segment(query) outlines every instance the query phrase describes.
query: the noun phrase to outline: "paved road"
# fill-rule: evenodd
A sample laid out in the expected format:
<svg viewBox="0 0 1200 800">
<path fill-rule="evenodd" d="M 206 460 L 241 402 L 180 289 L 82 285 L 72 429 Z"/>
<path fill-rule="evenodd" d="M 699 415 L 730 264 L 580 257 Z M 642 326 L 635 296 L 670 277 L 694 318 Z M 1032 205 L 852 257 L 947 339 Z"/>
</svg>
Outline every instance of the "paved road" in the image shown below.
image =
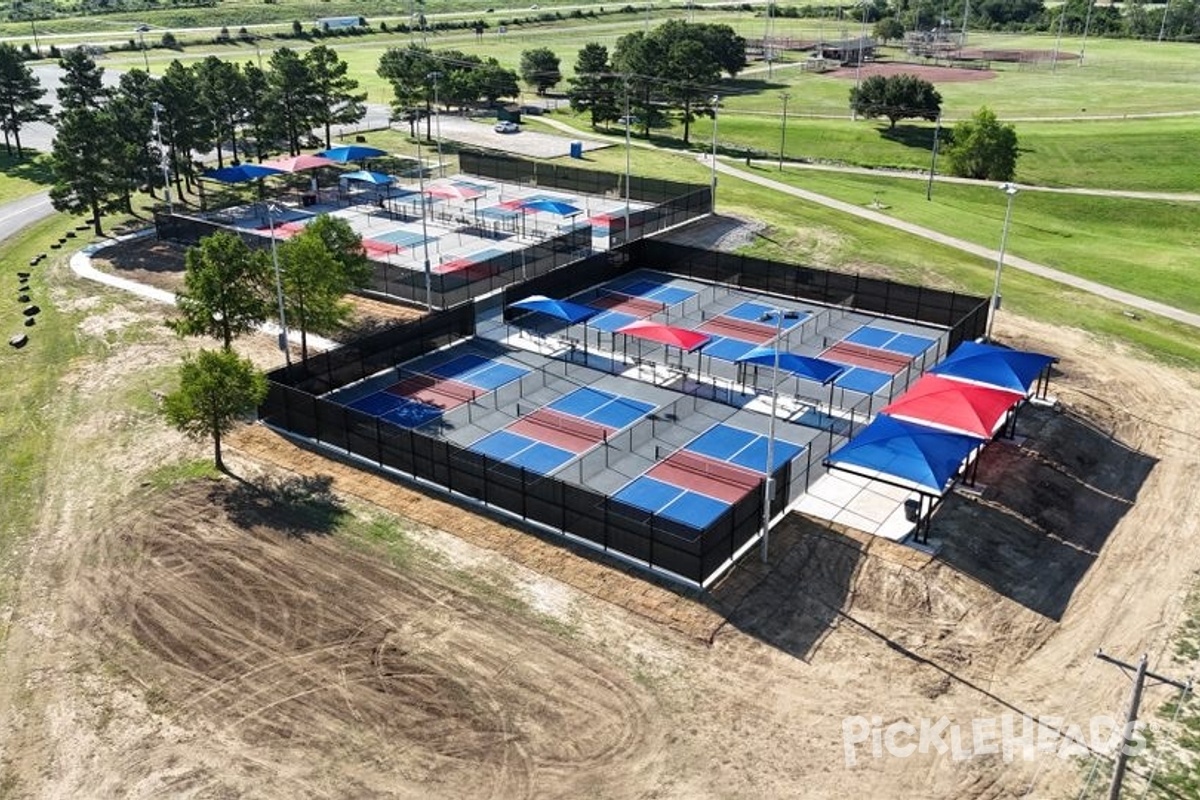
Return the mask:
<svg viewBox="0 0 1200 800">
<path fill-rule="evenodd" d="M 17 234 L 24 228 L 37 222 L 54 213 L 49 197 L 49 191 L 46 190 L 33 195 L 0 205 L 0 242 Z"/>
</svg>

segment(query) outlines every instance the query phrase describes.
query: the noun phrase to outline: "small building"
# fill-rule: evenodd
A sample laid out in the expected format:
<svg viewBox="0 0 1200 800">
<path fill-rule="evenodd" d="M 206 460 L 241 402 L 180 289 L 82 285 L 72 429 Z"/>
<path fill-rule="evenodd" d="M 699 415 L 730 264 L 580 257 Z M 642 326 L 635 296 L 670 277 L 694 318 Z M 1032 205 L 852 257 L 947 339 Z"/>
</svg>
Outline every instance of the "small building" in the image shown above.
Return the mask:
<svg viewBox="0 0 1200 800">
<path fill-rule="evenodd" d="M 521 123 L 522 108 L 519 104 L 511 103 L 497 107 L 497 117 L 498 121 L 507 121 L 519 124 Z"/>
<path fill-rule="evenodd" d="M 819 43 L 816 50 L 821 58 L 847 65 L 874 60 L 877 43 L 874 39 L 867 37 Z"/>
<path fill-rule="evenodd" d="M 343 30 L 351 29 L 365 26 L 365 18 L 358 16 L 343 16 L 341 17 L 333 17 L 319 18 L 316 22 L 317 28 L 322 31 Z"/>
</svg>

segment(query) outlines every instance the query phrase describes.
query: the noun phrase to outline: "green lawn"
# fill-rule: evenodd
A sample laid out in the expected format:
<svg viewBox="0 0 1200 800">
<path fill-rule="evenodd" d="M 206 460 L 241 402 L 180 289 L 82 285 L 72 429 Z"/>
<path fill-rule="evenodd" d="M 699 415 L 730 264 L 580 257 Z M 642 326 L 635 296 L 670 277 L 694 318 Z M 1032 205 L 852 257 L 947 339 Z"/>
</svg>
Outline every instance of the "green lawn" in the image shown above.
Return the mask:
<svg viewBox="0 0 1200 800">
<path fill-rule="evenodd" d="M 0 202 L 6 202 L 30 195 L 47 188 L 53 182 L 47 156 L 26 150 L 25 158 L 21 160 L 0 151 Z"/>
<path fill-rule="evenodd" d="M 1007 252 L 1080 276 L 1191 311 L 1200 311 L 1200 287 L 1194 279 L 1194 254 L 1200 245 L 1200 204 L 1069 195 L 1025 191 L 1015 198 Z M 985 246 L 998 247 L 1007 198 L 993 187 L 944 183 L 935 184 L 931 202 L 925 199 L 926 183 L 898 178 L 805 171 L 768 171 L 771 178 L 864 207 L 877 200 L 886 207 L 885 214 Z"/>
</svg>

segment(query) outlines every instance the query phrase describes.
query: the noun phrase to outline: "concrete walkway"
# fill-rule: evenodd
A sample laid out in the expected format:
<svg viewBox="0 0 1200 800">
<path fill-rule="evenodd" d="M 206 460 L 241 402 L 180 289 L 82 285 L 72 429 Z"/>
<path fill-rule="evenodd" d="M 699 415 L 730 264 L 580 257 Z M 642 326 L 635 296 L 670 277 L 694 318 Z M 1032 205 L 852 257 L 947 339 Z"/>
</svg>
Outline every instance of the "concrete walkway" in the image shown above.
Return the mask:
<svg viewBox="0 0 1200 800">
<path fill-rule="evenodd" d="M 172 305 L 176 304 L 176 297 L 173 293 L 99 270 L 92 265 L 94 255 L 106 248 L 122 242 L 149 236 L 155 234 L 152 228 L 128 235 L 117 237 L 88 245 L 72 255 L 69 264 L 73 272 L 82 278 L 106 285 L 155 302 Z M 310 348 L 324 351 L 333 349 L 341 345 L 331 340 L 311 333 L 307 337 Z M 257 327 L 261 332 L 277 338 L 281 329 L 273 323 L 265 323 Z M 301 339 L 299 332 L 295 330 L 289 330 L 289 342 L 299 346 Z"/>
<path fill-rule="evenodd" d="M 717 172 L 730 175 L 765 188 L 827 207 L 875 223 L 887 226 L 976 256 L 994 261 L 999 257 L 998 251 L 917 225 L 893 218 L 885 214 L 791 186 L 740 169 L 718 159 Z M 1055 282 L 1081 290 L 1126 306 L 1200 328 L 1200 315 L 1182 310 L 1058 270 L 1006 253 L 1004 266 L 1021 270 Z M 711 164 L 708 157 L 703 159 Z"/>
</svg>

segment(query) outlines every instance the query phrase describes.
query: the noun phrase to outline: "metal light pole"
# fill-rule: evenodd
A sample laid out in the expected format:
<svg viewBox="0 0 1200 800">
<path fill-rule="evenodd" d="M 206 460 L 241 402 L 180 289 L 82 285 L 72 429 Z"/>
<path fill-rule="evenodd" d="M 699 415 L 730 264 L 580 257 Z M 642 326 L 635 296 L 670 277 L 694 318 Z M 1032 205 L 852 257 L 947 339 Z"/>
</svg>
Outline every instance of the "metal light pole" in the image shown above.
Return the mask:
<svg viewBox="0 0 1200 800">
<path fill-rule="evenodd" d="M 986 330 L 986 338 L 991 342 L 994 320 L 1001 301 L 1000 294 L 1000 283 L 1007 239 L 1011 218 L 1013 202 L 1019 190 L 1017 186 L 1009 181 L 1000 185 L 999 189 L 1007 194 L 1008 198 L 1001 240 L 993 286 L 991 307 Z"/>
<path fill-rule="evenodd" d="M 769 533 L 771 514 L 771 500 L 773 495 L 774 477 L 773 461 L 774 455 L 775 428 L 778 397 L 778 376 L 784 311 L 777 308 L 765 315 L 775 314 L 777 322 L 771 383 L 772 398 L 768 426 L 768 439 L 763 500 L 763 511 L 761 529 L 761 557 L 764 565 L 768 560 Z"/>
<path fill-rule="evenodd" d="M 772 11 L 774 0 L 768 0 L 766 7 L 766 18 L 764 30 L 763 45 L 763 54 L 768 66 L 768 78 L 773 77 L 773 60 L 769 44 L 769 39 L 771 31 L 772 19 Z"/>
<path fill-rule="evenodd" d="M 142 52 L 146 72 L 149 73 L 148 57 L 144 41 L 144 33 L 150 29 L 149 25 L 141 24 L 135 29 L 139 36 L 140 48 Z"/>
<path fill-rule="evenodd" d="M 631 206 L 630 202 L 631 192 L 630 186 L 631 176 L 631 124 L 629 102 L 629 84 L 628 75 L 624 75 L 624 90 L 625 132 L 625 186 L 624 233 L 623 240 L 627 244 L 630 240 Z"/>
<path fill-rule="evenodd" d="M 35 47 L 35 53 L 39 59 L 40 57 L 40 45 L 36 29 L 35 19 L 31 16 L 30 20 L 32 36 L 33 36 Z"/>
<path fill-rule="evenodd" d="M 857 59 L 855 75 L 855 86 L 854 95 L 857 96 L 861 82 L 861 71 L 864 55 L 868 6 L 864 1 L 863 6 L 863 12 L 857 51 Z M 852 104 L 852 121 L 857 120 L 857 113 L 856 109 Z"/>
<path fill-rule="evenodd" d="M 287 366 L 291 366 L 288 330 L 286 322 L 284 299 L 274 226 L 274 215 L 278 210 L 274 203 L 269 203 L 266 208 L 269 222 L 271 239 L 271 251 L 276 287 L 281 330 L 279 336 L 278 344 L 285 356 Z"/>
<path fill-rule="evenodd" d="M 927 185 L 926 200 L 930 201 L 931 197 L 937 159 L 941 124 L 941 112 L 939 108 L 935 129 L 932 147 L 931 160 Z"/>
<path fill-rule="evenodd" d="M 428 310 L 432 311 L 432 277 L 428 241 L 427 214 L 424 173 L 424 167 L 421 150 L 420 135 L 419 130 L 416 138 L 417 144 L 418 176 L 421 201 L 421 215 L 424 261 L 425 286 L 426 290 L 426 305 Z"/>
<path fill-rule="evenodd" d="M 1091 0 L 1088 5 L 1087 13 L 1085 19 L 1085 26 L 1081 43 L 1081 47 L 1079 57 L 1079 64 L 1083 67 L 1084 61 L 1084 57 L 1087 39 L 1090 27 L 1090 22 L 1095 2 Z"/>
<path fill-rule="evenodd" d="M 713 115 L 711 180 L 712 207 L 715 211 L 717 180 L 717 165 L 718 118 L 720 95 L 713 95 L 710 99 Z"/>
<path fill-rule="evenodd" d="M 787 106 L 791 95 L 786 92 L 782 92 L 780 96 L 783 102 L 783 110 L 781 128 L 781 140 L 778 167 L 779 171 L 782 171 L 785 146 L 786 142 Z"/>
<path fill-rule="evenodd" d="M 1056 71 L 1061 42 L 1063 26 L 1065 19 L 1065 15 L 1066 6 L 1065 4 L 1060 7 L 1060 13 L 1054 49 L 1052 56 L 1052 73 Z"/>
<path fill-rule="evenodd" d="M 443 75 L 437 71 L 433 71 L 427 75 L 427 78 L 432 79 L 434 91 L 435 121 L 435 135 L 438 157 L 438 171 L 439 177 L 444 177 L 444 166 L 442 152 L 442 145 L 440 133 L 440 111 L 439 88 L 439 80 Z"/>
<path fill-rule="evenodd" d="M 167 152 L 162 145 L 159 114 L 164 108 L 159 102 L 155 101 L 151 105 L 153 117 L 152 127 L 160 157 L 160 166 L 164 183 L 164 191 L 168 214 L 173 214 L 173 209 L 169 172 L 169 158 Z"/>
</svg>

